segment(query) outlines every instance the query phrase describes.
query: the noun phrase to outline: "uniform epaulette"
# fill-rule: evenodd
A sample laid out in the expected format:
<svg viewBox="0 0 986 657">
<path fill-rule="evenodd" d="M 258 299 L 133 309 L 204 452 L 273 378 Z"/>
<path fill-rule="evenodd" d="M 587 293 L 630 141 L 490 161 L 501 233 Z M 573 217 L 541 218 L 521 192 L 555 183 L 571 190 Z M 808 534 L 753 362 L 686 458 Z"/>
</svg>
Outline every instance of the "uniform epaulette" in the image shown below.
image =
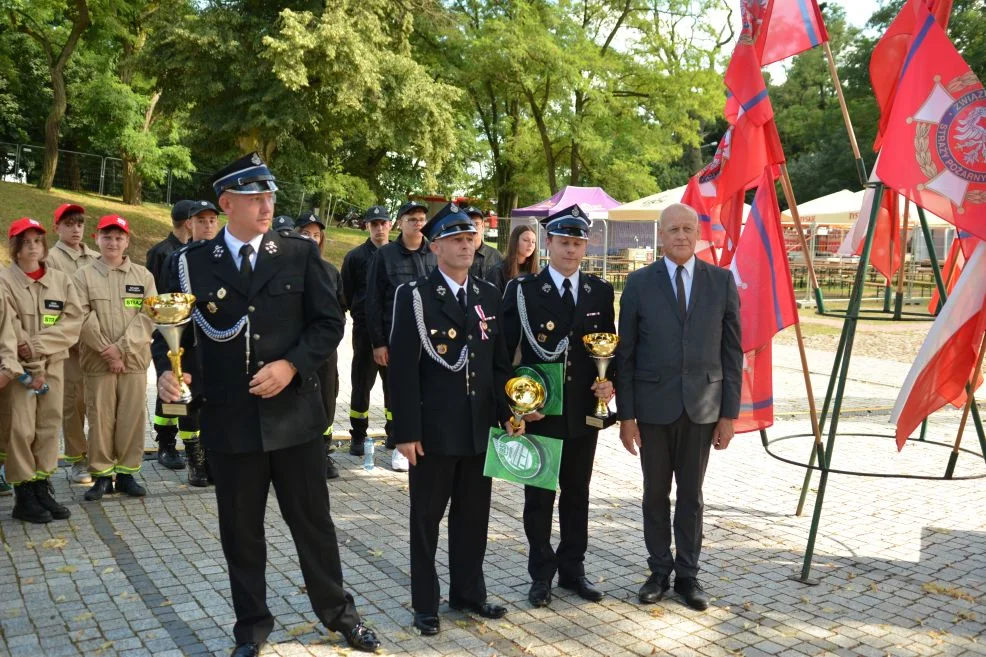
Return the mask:
<svg viewBox="0 0 986 657">
<path fill-rule="evenodd" d="M 176 253 L 186 253 L 203 246 L 207 244 L 209 240 L 203 240 L 205 239 L 187 243 L 188 244 L 183 245 Z"/>
<path fill-rule="evenodd" d="M 499 292 L 499 288 L 491 282 L 484 279 L 477 278 L 475 277 L 471 277 L 474 282 L 477 282 L 493 288 Z"/>
<path fill-rule="evenodd" d="M 280 237 L 293 239 L 302 240 L 311 244 L 311 240 L 294 231 L 289 229 L 286 229 L 282 231 L 276 231 Z"/>
<path fill-rule="evenodd" d="M 535 274 L 531 274 L 527 273 L 529 274 L 524 274 L 519 276 L 514 279 L 519 283 L 525 282 L 534 278 L 535 278 Z"/>
</svg>

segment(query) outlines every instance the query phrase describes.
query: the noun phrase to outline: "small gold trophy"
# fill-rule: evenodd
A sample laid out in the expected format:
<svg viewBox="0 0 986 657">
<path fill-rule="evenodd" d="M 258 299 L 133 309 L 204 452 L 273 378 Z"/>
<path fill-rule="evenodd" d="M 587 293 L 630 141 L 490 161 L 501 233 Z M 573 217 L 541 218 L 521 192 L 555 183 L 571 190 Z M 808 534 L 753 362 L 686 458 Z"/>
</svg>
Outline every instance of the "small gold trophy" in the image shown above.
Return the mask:
<svg viewBox="0 0 986 657">
<path fill-rule="evenodd" d="M 144 299 L 142 310 L 154 321 L 156 328 L 165 340 L 169 348 L 167 355 L 170 361 L 174 375 L 179 383 L 181 394 L 175 403 L 162 403 L 162 412 L 167 415 L 184 417 L 188 415 L 188 405 L 192 399 L 192 394 L 183 378 L 181 360 L 184 350 L 180 345 L 182 334 L 190 320 L 195 299 L 195 295 L 179 293 L 168 293 Z"/>
<path fill-rule="evenodd" d="M 519 429 L 521 425 L 521 418 L 525 415 L 536 411 L 544 405 L 546 398 L 546 391 L 540 383 L 527 376 L 518 376 L 508 380 L 505 386 L 505 390 L 510 402 L 510 407 L 513 413 L 510 423 L 515 429 Z"/>
<path fill-rule="evenodd" d="M 614 358 L 614 354 L 619 342 L 619 336 L 614 333 L 599 332 L 583 335 L 583 344 L 597 365 L 598 377 L 594 380 L 598 383 L 607 381 L 606 376 L 606 371 L 610 362 Z M 598 418 L 608 418 L 610 413 L 607 402 L 598 398 L 594 416 Z"/>
</svg>

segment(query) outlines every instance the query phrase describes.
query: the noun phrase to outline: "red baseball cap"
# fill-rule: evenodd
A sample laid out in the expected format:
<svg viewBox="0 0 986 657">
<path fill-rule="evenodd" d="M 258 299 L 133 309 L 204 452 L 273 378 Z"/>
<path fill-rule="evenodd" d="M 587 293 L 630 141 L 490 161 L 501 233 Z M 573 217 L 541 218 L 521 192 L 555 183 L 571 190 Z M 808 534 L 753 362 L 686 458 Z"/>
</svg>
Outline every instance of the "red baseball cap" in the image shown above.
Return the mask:
<svg viewBox="0 0 986 657">
<path fill-rule="evenodd" d="M 73 213 L 84 214 L 85 210 L 82 206 L 75 204 L 62 204 L 55 210 L 53 215 L 55 224 L 57 225 L 65 214 Z"/>
<path fill-rule="evenodd" d="M 30 229 L 34 229 L 43 233 L 47 232 L 40 222 L 32 218 L 22 217 L 11 224 L 8 230 L 8 238 L 11 238 L 24 232 Z"/>
<path fill-rule="evenodd" d="M 109 228 L 117 228 L 122 230 L 128 234 L 130 234 L 129 224 L 126 219 L 121 216 L 114 214 L 106 215 L 100 218 L 97 227 L 97 231 Z"/>
</svg>

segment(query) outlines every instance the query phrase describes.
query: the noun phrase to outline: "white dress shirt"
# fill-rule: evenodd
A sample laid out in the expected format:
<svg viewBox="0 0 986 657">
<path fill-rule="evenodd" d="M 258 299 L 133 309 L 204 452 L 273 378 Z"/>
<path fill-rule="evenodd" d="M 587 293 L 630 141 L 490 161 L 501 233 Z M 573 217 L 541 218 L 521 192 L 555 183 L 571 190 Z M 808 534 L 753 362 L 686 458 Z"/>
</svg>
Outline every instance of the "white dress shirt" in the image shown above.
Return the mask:
<svg viewBox="0 0 986 657">
<path fill-rule="evenodd" d="M 226 245 L 229 250 L 237 269 L 239 269 L 241 265 L 240 249 L 245 243 L 249 243 L 253 248 L 253 252 L 250 257 L 251 267 L 255 271 L 259 249 L 263 239 L 263 234 L 258 235 L 247 242 L 243 242 L 234 236 L 227 230 L 224 230 L 224 237 Z"/>
<path fill-rule="evenodd" d="M 685 307 L 689 309 L 690 298 L 696 257 L 693 254 L 683 266 L 684 270 L 682 273 L 683 284 L 685 289 Z M 677 300 L 676 272 L 679 265 L 665 255 L 664 259 L 670 279 L 672 290 Z"/>
<path fill-rule="evenodd" d="M 466 285 L 461 285 L 456 282 L 450 278 L 439 268 L 439 272 L 445 280 L 453 296 L 457 299 L 459 289 L 464 289 Z M 467 302 L 468 304 L 468 290 L 466 291 Z M 466 281 L 468 283 L 468 275 Z"/>
<path fill-rule="evenodd" d="M 564 295 L 563 281 L 567 278 L 571 283 L 571 291 L 573 296 L 573 300 L 576 304 L 578 300 L 578 292 L 579 272 L 578 270 L 570 276 L 566 277 L 555 269 L 549 264 L 548 269 L 550 275 L 561 297 Z"/>
</svg>

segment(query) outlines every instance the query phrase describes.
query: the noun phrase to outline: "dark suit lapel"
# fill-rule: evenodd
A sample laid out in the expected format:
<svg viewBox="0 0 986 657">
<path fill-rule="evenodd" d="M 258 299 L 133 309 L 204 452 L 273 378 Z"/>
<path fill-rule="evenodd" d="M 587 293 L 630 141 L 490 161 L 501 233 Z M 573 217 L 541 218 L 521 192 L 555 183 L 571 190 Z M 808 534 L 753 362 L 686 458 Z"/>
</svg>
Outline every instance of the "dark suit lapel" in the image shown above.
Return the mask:
<svg viewBox="0 0 986 657">
<path fill-rule="evenodd" d="M 206 247 L 209 251 L 216 277 L 245 296 L 249 293 L 240 276 L 239 271 L 225 241 L 225 227 Z"/>
<path fill-rule="evenodd" d="M 253 298 L 273 276 L 276 272 L 278 267 L 278 259 L 281 255 L 280 237 L 276 232 L 268 231 L 264 236 L 257 254 L 256 263 L 251 279 L 249 297 Z"/>
<path fill-rule="evenodd" d="M 671 286 L 670 278 L 668 274 L 667 266 L 664 256 L 654 263 L 653 270 L 657 279 L 656 283 L 663 293 L 669 305 L 669 309 L 673 315 L 683 322 L 683 318 L 680 315 L 676 297 L 674 291 Z"/>
<path fill-rule="evenodd" d="M 436 300 L 439 302 L 442 312 L 459 327 L 465 328 L 466 324 L 466 318 L 465 314 L 452 291 L 448 286 L 440 270 L 436 267 L 432 272 L 430 276 L 431 281 Z"/>
</svg>

